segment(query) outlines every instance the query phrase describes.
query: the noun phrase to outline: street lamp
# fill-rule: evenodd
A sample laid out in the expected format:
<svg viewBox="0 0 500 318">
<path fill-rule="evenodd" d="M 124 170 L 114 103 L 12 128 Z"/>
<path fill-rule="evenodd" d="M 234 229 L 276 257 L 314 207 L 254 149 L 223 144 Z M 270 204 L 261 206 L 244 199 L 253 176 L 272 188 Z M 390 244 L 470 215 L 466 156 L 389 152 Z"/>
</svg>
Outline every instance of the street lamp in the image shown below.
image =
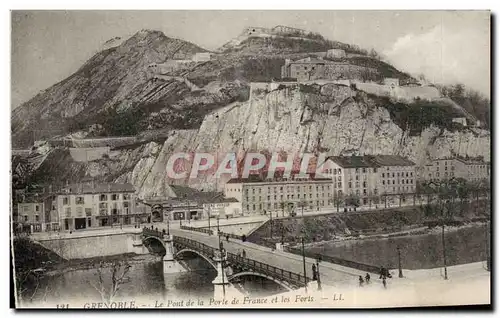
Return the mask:
<svg viewBox="0 0 500 318">
<path fill-rule="evenodd" d="M 223 243 L 222 243 L 220 238 L 220 234 L 218 233 L 219 250 L 220 254 L 221 263 L 222 273 L 222 278 L 223 296 L 225 300 L 225 284 L 224 280 L 225 274 L 224 268 L 225 264 L 224 265 Z"/>
<path fill-rule="evenodd" d="M 270 237 L 272 241 L 273 229 L 272 216 L 273 212 L 271 210 L 270 213 Z"/>
<path fill-rule="evenodd" d="M 167 217 L 167 234 L 169 237 L 170 233 L 169 228 L 170 230 L 169 223 L 169 217 Z"/>
<path fill-rule="evenodd" d="M 302 249 L 303 263 L 304 280 L 305 282 L 305 290 L 307 293 L 307 284 L 306 267 L 305 251 L 304 242 L 304 237 L 302 237 L 301 240 Z"/>
<path fill-rule="evenodd" d="M 320 269 L 319 264 L 321 261 L 321 256 L 319 253 L 316 259 L 316 269 L 317 275 L 318 291 L 320 291 L 322 290 L 320 276 Z"/>
<path fill-rule="evenodd" d="M 403 278 L 403 275 L 401 263 L 401 252 L 399 244 L 397 247 L 398 257 L 398 264 L 399 274 L 399 278 Z"/>
<path fill-rule="evenodd" d="M 219 220 L 219 216 L 217 216 L 217 233 L 220 233 Z"/>
<path fill-rule="evenodd" d="M 208 225 L 209 235 L 211 235 L 212 234 L 211 229 L 210 221 L 211 217 L 211 212 L 210 214 L 211 209 L 211 205 L 209 203 L 208 212 Z"/>
</svg>

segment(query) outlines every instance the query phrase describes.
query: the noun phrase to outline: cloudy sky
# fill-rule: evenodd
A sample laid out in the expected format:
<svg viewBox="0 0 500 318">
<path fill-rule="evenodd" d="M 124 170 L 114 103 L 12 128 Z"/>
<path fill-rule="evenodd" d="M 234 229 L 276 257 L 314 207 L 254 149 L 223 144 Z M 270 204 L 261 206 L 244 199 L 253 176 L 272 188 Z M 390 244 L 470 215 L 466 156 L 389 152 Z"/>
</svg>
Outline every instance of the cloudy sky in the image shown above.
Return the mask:
<svg viewBox="0 0 500 318">
<path fill-rule="evenodd" d="M 374 48 L 396 67 L 413 74 L 424 74 L 428 80 L 438 83 L 450 83 L 461 82 L 488 95 L 490 94 L 490 12 L 478 11 L 263 11 L 227 11 L 12 11 L 12 22 L 11 78 L 12 86 L 12 107 L 16 106 L 29 99 L 41 90 L 47 88 L 70 75 L 99 50 L 104 41 L 116 36 L 127 37 L 142 29 L 153 29 L 162 31 L 168 36 L 184 39 L 209 49 L 215 49 L 237 35 L 247 26 L 259 26 L 272 27 L 279 24 L 297 27 L 320 33 L 330 39 L 358 45 L 367 49 Z"/>
</svg>

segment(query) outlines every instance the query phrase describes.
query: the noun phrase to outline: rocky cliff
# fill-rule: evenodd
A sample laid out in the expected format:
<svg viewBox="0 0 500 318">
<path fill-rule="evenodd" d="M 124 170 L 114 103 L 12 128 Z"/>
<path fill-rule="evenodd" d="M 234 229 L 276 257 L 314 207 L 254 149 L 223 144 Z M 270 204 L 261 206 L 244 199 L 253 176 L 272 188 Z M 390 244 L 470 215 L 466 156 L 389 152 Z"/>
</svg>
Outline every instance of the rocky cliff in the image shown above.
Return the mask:
<svg viewBox="0 0 500 318">
<path fill-rule="evenodd" d="M 429 103 L 404 104 L 364 93 L 349 85 L 324 81 L 306 84 L 290 83 L 271 83 L 272 77 L 279 77 L 281 66 L 288 51 L 288 42 L 279 42 L 280 46 L 273 46 L 275 55 L 252 55 L 248 52 L 235 51 L 218 54 L 209 61 L 198 63 L 191 68 L 168 75 L 168 79 L 158 79 L 148 73 L 148 66 L 154 63 L 161 63 L 181 53 L 189 54 L 203 50 L 195 45 L 167 37 L 157 31 L 141 31 L 129 39 L 97 54 L 72 76 L 41 93 L 14 111 L 12 117 L 13 144 L 15 148 L 28 146 L 34 131 L 46 132 L 45 138 L 87 130 L 82 135 L 90 137 L 98 133 L 88 127 L 97 127 L 100 135 L 141 135 L 134 144 L 113 147 L 108 156 L 88 162 L 75 162 L 64 145 L 43 149 L 44 159 L 38 163 L 33 174 L 27 178 L 28 182 L 57 184 L 89 178 L 101 180 L 134 183 L 141 196 L 171 195 L 168 184 L 175 183 L 206 189 L 222 188 L 223 179 L 215 181 L 209 174 L 195 180 L 170 180 L 166 173 L 166 165 L 172 153 L 201 151 L 214 153 L 262 151 L 311 152 L 334 155 L 367 154 L 401 154 L 422 165 L 426 159 L 456 155 L 483 156 L 489 161 L 490 131 L 459 126 L 453 123 L 446 107 Z M 201 89 L 194 91 L 177 78 L 187 79 Z M 34 149 L 32 157 L 40 156 L 40 149 Z M 293 48 L 300 44 L 293 42 Z M 263 80 L 268 83 L 254 83 Z"/>
<path fill-rule="evenodd" d="M 114 150 L 108 158 L 90 162 L 85 165 L 67 162 L 57 168 L 71 171 L 77 164 L 80 176 L 120 182 L 130 182 L 138 188 L 140 196 L 171 195 L 169 184 L 188 184 L 197 188 L 214 190 L 215 179 L 209 174 L 190 180 L 172 180 L 167 177 L 166 166 L 171 155 L 176 152 L 208 152 L 213 153 L 261 151 L 285 151 L 289 153 L 312 152 L 322 152 L 332 155 L 373 154 L 401 154 L 422 165 L 427 159 L 446 157 L 456 154 L 474 156 L 481 155 L 489 159 L 490 132 L 473 128 L 453 132 L 434 125 L 423 128 L 419 134 L 411 135 L 409 130 L 398 126 L 391 118 L 391 114 L 385 105 L 378 105 L 368 96 L 347 86 L 332 84 L 312 86 L 294 84 L 280 87 L 271 91 L 268 84 L 251 88 L 251 98 L 246 102 L 236 102 L 215 111 L 205 117 L 199 130 L 172 130 L 164 143 L 150 142 L 139 146 Z M 217 180 L 219 191 L 227 178 Z"/>
</svg>

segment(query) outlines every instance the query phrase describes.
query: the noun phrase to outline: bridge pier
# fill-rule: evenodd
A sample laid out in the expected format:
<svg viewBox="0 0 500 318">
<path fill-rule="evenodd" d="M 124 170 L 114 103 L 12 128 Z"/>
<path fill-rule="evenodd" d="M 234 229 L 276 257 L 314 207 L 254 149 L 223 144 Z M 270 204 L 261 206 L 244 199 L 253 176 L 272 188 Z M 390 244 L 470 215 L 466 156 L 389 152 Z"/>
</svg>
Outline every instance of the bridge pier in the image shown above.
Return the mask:
<svg viewBox="0 0 500 318">
<path fill-rule="evenodd" d="M 163 237 L 164 245 L 166 250 L 166 254 L 163 258 L 163 270 L 164 274 L 169 274 L 174 273 L 185 272 L 186 270 L 178 261 L 174 259 L 174 254 L 173 239 L 172 235 L 166 235 L 166 233 Z"/>
<path fill-rule="evenodd" d="M 219 250 L 215 250 L 213 259 L 216 264 L 217 276 L 212 282 L 214 286 L 214 299 L 224 299 L 227 292 L 230 286 L 225 270 L 223 270 L 223 264 L 227 259 L 227 255 L 225 251 L 221 253 Z"/>
<path fill-rule="evenodd" d="M 149 253 L 148 249 L 144 246 L 142 238 L 142 231 L 137 231 L 137 233 L 133 233 L 132 236 L 132 248 L 131 252 L 141 255 L 142 254 L 147 254 Z"/>
</svg>

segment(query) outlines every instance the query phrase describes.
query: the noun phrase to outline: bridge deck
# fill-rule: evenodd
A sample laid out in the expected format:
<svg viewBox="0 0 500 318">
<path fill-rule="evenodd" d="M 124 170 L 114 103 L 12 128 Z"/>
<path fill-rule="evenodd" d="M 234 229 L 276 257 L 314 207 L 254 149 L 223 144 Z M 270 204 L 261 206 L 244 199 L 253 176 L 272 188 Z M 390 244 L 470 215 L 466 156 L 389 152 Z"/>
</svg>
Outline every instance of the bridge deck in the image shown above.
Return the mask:
<svg viewBox="0 0 500 318">
<path fill-rule="evenodd" d="M 285 252 L 278 251 L 274 251 L 269 248 L 248 242 L 244 242 L 230 238 L 229 242 L 221 238 L 224 247 L 229 253 L 238 254 L 244 249 L 248 258 L 295 273 L 303 274 L 303 262 L 301 256 Z M 367 274 L 358 270 L 326 262 L 321 262 L 320 267 L 321 281 L 333 285 L 346 284 L 353 285 L 357 283 L 357 276 L 363 275 Z M 170 229 L 172 235 L 198 241 L 214 248 L 218 248 L 218 237 L 215 235 L 209 236 L 208 234 L 178 229 Z M 316 261 L 311 258 L 306 258 L 306 273 L 308 277 L 312 277 L 312 265 Z"/>
</svg>

